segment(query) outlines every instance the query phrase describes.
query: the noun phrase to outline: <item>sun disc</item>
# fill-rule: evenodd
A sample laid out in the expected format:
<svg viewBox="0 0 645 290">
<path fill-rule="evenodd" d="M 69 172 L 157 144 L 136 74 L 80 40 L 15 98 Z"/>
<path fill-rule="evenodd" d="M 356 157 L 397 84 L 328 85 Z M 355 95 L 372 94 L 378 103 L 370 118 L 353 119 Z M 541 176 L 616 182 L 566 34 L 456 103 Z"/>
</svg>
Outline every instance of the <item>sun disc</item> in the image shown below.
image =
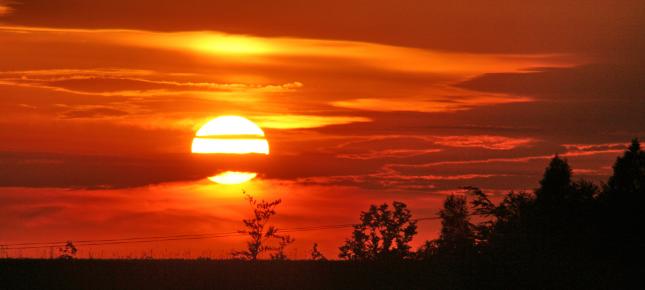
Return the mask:
<svg viewBox="0 0 645 290">
<path fill-rule="evenodd" d="M 226 185 L 231 185 L 240 184 L 248 181 L 256 177 L 258 173 L 246 172 L 227 171 L 214 176 L 208 177 L 208 179 L 216 183 Z"/>
<path fill-rule="evenodd" d="M 264 136 L 264 133 L 261 128 L 251 121 L 245 118 L 238 116 L 220 116 L 208 122 L 197 131 L 196 136 L 206 136 L 229 135 L 251 135 Z"/>
<path fill-rule="evenodd" d="M 193 139 L 192 148 L 192 153 L 209 154 L 247 154 L 252 153 L 265 154 L 269 155 L 269 145 L 261 128 L 248 119 L 238 116 L 221 116 L 210 121 L 201 127 L 196 133 L 196 137 Z"/>
</svg>

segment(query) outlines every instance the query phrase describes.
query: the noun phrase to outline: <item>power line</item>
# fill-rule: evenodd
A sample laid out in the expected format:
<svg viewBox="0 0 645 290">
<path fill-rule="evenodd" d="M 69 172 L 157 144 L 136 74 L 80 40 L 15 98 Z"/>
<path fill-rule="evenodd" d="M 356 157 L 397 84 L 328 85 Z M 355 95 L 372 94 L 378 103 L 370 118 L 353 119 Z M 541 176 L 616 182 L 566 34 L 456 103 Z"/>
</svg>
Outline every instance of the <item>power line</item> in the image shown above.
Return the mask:
<svg viewBox="0 0 645 290">
<path fill-rule="evenodd" d="M 94 240 L 76 241 L 74 245 L 81 246 L 94 246 L 120 244 L 146 243 L 157 242 L 187 240 L 194 240 L 220 238 L 225 237 L 245 236 L 248 234 L 244 232 L 230 232 L 228 233 L 204 234 L 173 236 L 160 236 L 148 239 L 136 238 L 113 239 L 105 240 Z M 64 246 L 66 242 L 53 242 L 51 243 L 22 243 L 25 244 L 38 244 L 31 246 L 24 246 L 14 247 L 19 244 L 6 245 L 5 250 L 17 250 L 28 249 L 47 248 Z M 336 229 L 350 227 L 353 225 L 329 225 L 327 226 L 320 226 L 296 228 L 284 229 L 279 230 L 279 232 L 295 232 L 330 229 Z"/>
<path fill-rule="evenodd" d="M 246 236 L 247 232 L 237 231 L 235 232 L 211 233 L 185 234 L 158 236 L 131 237 L 127 238 L 104 239 L 84 240 L 74 241 L 75 245 L 80 246 L 96 246 L 120 244 L 146 243 L 157 242 L 176 241 L 185 240 L 195 240 L 221 238 L 225 237 Z M 68 241 L 60 241 L 56 242 L 34 242 L 7 244 L 2 245 L 4 250 L 18 250 L 29 249 L 48 248 L 64 246 Z M 322 230 L 337 229 L 353 227 L 355 224 L 337 224 L 331 225 L 312 226 L 278 229 L 279 232 L 289 233 L 292 232 L 300 232 Z M 426 217 L 413 220 L 417 221 L 423 221 L 440 219 L 438 217 Z"/>
<path fill-rule="evenodd" d="M 84 240 L 76 240 L 73 242 L 79 243 L 102 242 L 122 241 L 127 240 L 155 239 L 161 238 L 176 237 L 189 237 L 196 236 L 213 235 L 211 234 L 178 234 L 176 235 L 154 236 L 133 237 L 129 238 L 109 239 Z M 22 243 L 4 244 L 1 245 L 5 246 L 22 246 L 45 245 L 63 245 L 68 241 L 59 241 L 57 242 L 30 242 Z M 234 234 L 238 233 L 236 230 L 235 232 L 219 233 L 220 234 Z"/>
</svg>

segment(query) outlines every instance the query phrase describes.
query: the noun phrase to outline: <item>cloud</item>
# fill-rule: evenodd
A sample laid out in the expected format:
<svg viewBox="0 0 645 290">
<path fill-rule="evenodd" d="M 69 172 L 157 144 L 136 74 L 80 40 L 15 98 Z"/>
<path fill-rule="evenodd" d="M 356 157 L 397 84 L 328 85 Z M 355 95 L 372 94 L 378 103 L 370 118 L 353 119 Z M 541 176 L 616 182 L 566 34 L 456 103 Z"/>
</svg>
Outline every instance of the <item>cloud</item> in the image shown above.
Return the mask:
<svg viewBox="0 0 645 290">
<path fill-rule="evenodd" d="M 475 176 L 456 174 L 452 177 L 438 174 L 404 175 L 382 166 L 392 157 L 383 155 L 379 159 L 352 156 L 352 159 L 323 154 L 303 154 L 293 155 L 275 154 L 268 156 L 198 156 L 189 154 L 173 155 L 112 156 L 44 153 L 6 153 L 0 154 L 0 163 L 4 165 L 0 170 L 0 187 L 46 187 L 106 189 L 138 187 L 171 182 L 205 180 L 207 177 L 226 170 L 258 172 L 262 178 L 278 180 L 304 180 L 308 184 L 312 180 L 329 178 L 336 180 L 364 180 L 353 185 L 372 189 L 378 183 L 380 188 L 387 187 L 391 189 L 406 189 L 409 184 L 423 185 L 433 180 L 451 180 L 484 177 L 482 173 Z M 396 154 L 396 160 L 412 161 L 417 155 L 404 155 Z"/>
<path fill-rule="evenodd" d="M 11 8 L 2 4 L 1 2 L 0 4 L 0 16 L 7 14 L 9 14 L 11 12 Z"/>
<path fill-rule="evenodd" d="M 132 96 L 136 97 L 155 96 L 180 95 L 192 92 L 242 92 L 249 93 L 264 92 L 268 93 L 285 92 L 301 88 L 304 84 L 297 82 L 281 84 L 271 84 L 263 85 L 257 84 L 198 82 L 169 80 L 162 79 L 177 77 L 170 73 L 161 73 L 149 70 L 132 70 L 124 68 L 98 68 L 96 69 L 62 69 L 15 71 L 6 71 L 0 72 L 0 84 L 7 85 L 38 88 L 83 95 L 106 96 Z"/>
<path fill-rule="evenodd" d="M 374 167 L 363 161 L 345 162 L 343 167 L 338 168 L 339 160 L 330 155 L 316 154 L 299 154 L 295 155 L 285 154 L 228 156 L 220 154 L 206 155 L 195 155 L 188 153 L 188 148 L 185 154 L 153 154 L 145 153 L 134 155 L 116 155 L 42 153 L 24 152 L 0 152 L 0 187 L 45 187 L 105 189 L 138 187 L 164 183 L 203 180 L 220 172 L 229 170 L 233 171 L 258 172 L 262 178 L 286 180 L 302 177 L 337 175 L 352 175 L 370 173 Z"/>
<path fill-rule="evenodd" d="M 338 107 L 362 110 L 383 111 L 400 111 L 431 112 L 451 112 L 471 109 L 472 107 L 493 105 L 506 103 L 529 102 L 533 100 L 531 98 L 500 95 L 495 96 L 491 95 L 475 95 L 471 94 L 470 97 L 450 96 L 436 98 L 410 98 L 402 99 L 380 98 L 363 98 L 331 102 L 331 104 Z"/>
<path fill-rule="evenodd" d="M 12 166 L 1 181 L 5 186 L 121 188 L 180 181 L 199 180 L 231 165 L 258 171 L 263 179 L 283 180 L 370 175 L 369 181 L 394 190 L 456 185 L 427 181 L 432 176 L 479 176 L 479 181 L 502 184 L 510 179 L 508 169 L 494 168 L 489 173 L 470 169 L 468 164 L 454 164 L 451 172 L 432 172 L 421 166 L 418 172 L 399 172 L 401 176 L 378 175 L 379 171 L 394 163 L 413 166 L 441 162 L 459 162 L 545 156 L 562 149 L 559 144 L 614 143 L 635 131 L 642 132 L 638 103 L 629 104 L 633 111 L 616 110 L 619 106 L 591 106 L 581 97 L 572 102 L 537 102 L 560 87 L 555 85 L 524 91 L 503 82 L 489 88 L 462 85 L 464 81 L 493 76 L 537 75 L 580 70 L 584 55 L 554 52 L 508 54 L 421 49 L 361 41 L 288 37 L 263 37 L 211 31 L 152 31 L 141 29 L 95 29 L 84 27 L 63 28 L 45 25 L 41 27 L 2 26 L 0 32 L 7 45 L 0 46 L 0 54 L 12 56 L 0 64 L 1 87 L 6 98 L 0 99 L 0 110 L 5 117 L 0 123 L 0 137 L 6 141 L 0 147 L 6 154 L 4 162 Z M 196 161 L 188 153 L 194 130 L 209 119 L 221 114 L 239 114 L 254 120 L 266 130 L 274 154 L 265 162 L 218 161 L 213 163 Z M 525 173 L 523 189 L 536 174 L 515 162 L 511 167 Z M 580 128 L 591 126 L 603 131 L 590 133 Z M 539 86 L 545 82 L 528 82 L 528 86 Z M 41 156 L 31 152 L 52 152 Z M 365 181 L 355 186 L 369 186 Z M 114 4 L 99 2 L 97 6 Z"/>
<path fill-rule="evenodd" d="M 430 174 L 422 175 L 418 175 L 402 174 L 388 166 L 384 166 L 380 171 L 374 173 L 359 175 L 329 176 L 310 177 L 297 179 L 298 182 L 308 185 L 328 185 L 351 186 L 367 189 L 375 190 L 396 191 L 400 192 L 404 191 L 420 191 L 429 194 L 449 188 L 457 188 L 473 183 L 477 183 L 484 179 L 495 177 L 509 176 L 498 174 L 459 174 L 451 175 L 447 174 L 439 175 Z"/>
<path fill-rule="evenodd" d="M 373 150 L 365 152 L 357 153 L 351 153 L 339 154 L 336 156 L 340 158 L 351 159 L 365 160 L 372 159 L 395 158 L 406 158 L 435 153 L 441 151 L 441 149 L 391 149 L 387 150 L 379 150 L 377 151 Z"/>
<path fill-rule="evenodd" d="M 406 164 L 392 165 L 398 167 L 435 167 L 447 165 L 467 165 L 487 163 L 525 163 L 536 160 L 547 160 L 553 158 L 554 155 L 541 155 L 539 156 L 529 156 L 505 158 L 495 158 L 478 160 L 456 161 L 443 161 L 424 164 L 408 165 Z M 624 150 L 617 149 L 610 149 L 606 150 L 583 151 L 581 152 L 576 151 L 572 152 L 566 152 L 559 155 L 565 157 L 594 156 L 592 155 L 611 154 L 616 155 Z"/>
<path fill-rule="evenodd" d="M 354 40 L 403 46 L 455 51 L 514 53 L 578 51 L 588 52 L 625 50 L 637 43 L 642 50 L 642 33 L 633 27 L 643 27 L 642 11 L 639 1 L 616 1 L 606 0 L 589 2 L 537 1 L 501 1 L 491 5 L 489 1 L 459 1 L 448 3 L 434 1 L 422 2 L 411 0 L 398 1 L 395 6 L 388 2 L 376 2 L 366 7 L 363 1 L 347 1 L 333 0 L 302 5 L 298 0 L 282 0 L 274 3 L 212 2 L 190 0 L 172 5 L 161 5 L 156 1 L 95 0 L 89 3 L 70 0 L 35 0 L 17 4 L 14 13 L 5 16 L 5 22 L 31 26 L 85 28 L 124 28 L 163 31 L 216 30 L 239 34 L 281 37 L 286 36 L 305 38 Z M 466 26 L 469 33 L 462 33 Z M 597 11 L 604 11 L 600 17 Z"/>
<path fill-rule="evenodd" d="M 506 73 L 491 73 L 482 75 L 458 84 L 459 87 L 488 92 L 511 94 L 517 96 L 530 96 L 542 99 L 569 101 L 573 99 L 589 101 L 599 100 L 606 101 L 620 99 L 641 100 L 641 85 L 645 75 L 645 69 L 640 66 L 620 64 L 591 64 L 567 68 L 542 68 L 524 72 Z"/>
<path fill-rule="evenodd" d="M 446 146 L 453 147 L 468 147 L 481 148 L 495 150 L 508 150 L 523 146 L 529 146 L 538 141 L 532 138 L 512 138 L 501 136 L 479 135 L 473 136 L 444 136 L 436 137 L 437 141 L 435 143 Z"/>
<path fill-rule="evenodd" d="M 45 41 L 57 40 L 60 33 L 70 34 L 83 39 L 67 38 L 64 43 L 81 47 L 85 46 L 89 43 L 114 46 L 125 46 L 142 49 L 154 49 L 203 56 L 198 61 L 208 64 L 214 60 L 223 64 L 256 65 L 260 66 L 275 65 L 275 60 L 286 58 L 298 60 L 309 60 L 317 66 L 325 67 L 325 62 L 332 60 L 353 63 L 369 68 L 404 73 L 466 74 L 471 75 L 483 71 L 513 71 L 532 66 L 543 66 L 557 67 L 580 63 L 582 61 L 569 54 L 552 53 L 514 54 L 470 53 L 440 50 L 418 49 L 401 46 L 345 40 L 323 40 L 307 38 L 261 37 L 225 33 L 216 30 L 204 31 L 163 32 L 143 30 L 61 28 L 23 26 L 0 26 L 0 30 L 9 40 L 19 39 L 26 33 L 30 38 Z"/>
<path fill-rule="evenodd" d="M 63 117 L 71 119 L 80 118 L 95 118 L 108 117 L 123 116 L 128 114 L 127 112 L 110 108 L 104 107 L 97 107 L 93 108 L 88 108 L 84 109 L 74 110 L 67 111 L 63 113 Z"/>
<path fill-rule="evenodd" d="M 455 135 L 451 136 L 419 135 L 407 134 L 409 135 L 396 135 L 374 136 L 355 138 L 360 140 L 343 143 L 325 150 L 326 152 L 338 154 L 339 158 L 358 159 L 399 158 L 418 157 L 424 155 L 454 150 L 454 148 L 472 148 L 492 150 L 511 150 L 521 148 L 530 148 L 535 146 L 538 140 L 530 137 L 510 137 L 494 135 Z"/>
<path fill-rule="evenodd" d="M 199 170 L 191 167 L 188 159 L 184 158 L 170 157 L 152 159 L 144 158 L 104 156 L 91 156 L 44 153 L 1 153 L 0 161 L 3 165 L 0 171 L 0 186 L 7 187 L 51 187 L 74 188 L 117 188 L 141 186 L 164 182 L 199 179 L 205 176 L 206 172 L 199 174 Z M 39 160 L 47 160 L 50 162 L 39 162 Z"/>
<path fill-rule="evenodd" d="M 360 122 L 371 122 L 371 119 L 364 117 L 340 116 L 325 116 L 284 114 L 284 115 L 255 116 L 251 117 L 261 128 L 282 129 L 295 129 L 316 128 L 331 125 L 339 125 Z"/>
<path fill-rule="evenodd" d="M 561 144 L 568 152 L 600 152 L 610 150 L 618 150 L 616 149 L 622 150 L 627 148 L 626 143 L 606 143 L 602 144 Z"/>
</svg>

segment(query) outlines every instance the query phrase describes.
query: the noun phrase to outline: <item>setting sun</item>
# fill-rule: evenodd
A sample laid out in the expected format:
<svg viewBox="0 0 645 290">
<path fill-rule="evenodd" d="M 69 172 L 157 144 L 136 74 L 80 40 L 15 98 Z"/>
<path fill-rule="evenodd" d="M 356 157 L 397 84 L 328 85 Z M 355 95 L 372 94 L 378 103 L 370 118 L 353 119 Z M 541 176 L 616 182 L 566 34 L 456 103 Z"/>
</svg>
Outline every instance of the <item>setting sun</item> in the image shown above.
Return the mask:
<svg viewBox="0 0 645 290">
<path fill-rule="evenodd" d="M 269 146 L 267 141 L 264 137 L 264 133 L 261 128 L 249 120 L 245 118 L 237 116 L 221 116 L 210 121 L 201 127 L 197 132 L 192 144 L 192 153 L 213 154 L 247 154 L 252 153 L 269 154 Z"/>
<path fill-rule="evenodd" d="M 220 116 L 204 124 L 197 132 L 192 144 L 192 153 L 207 154 L 269 154 L 269 146 L 262 129 L 251 121 L 243 117 L 237 116 Z M 249 172 L 225 171 L 214 176 L 208 177 L 208 179 L 219 184 L 229 185 L 244 183 L 256 177 L 257 173 Z"/>
<path fill-rule="evenodd" d="M 639 230 L 645 217 L 645 48 L 645 0 L 542 1 L 438 0 L 383 1 L 67 0 L 0 0 L 0 239 L 0 289 L 342 289 L 527 289 L 574 288 L 629 289 L 640 283 L 640 258 L 645 240 Z"/>
</svg>

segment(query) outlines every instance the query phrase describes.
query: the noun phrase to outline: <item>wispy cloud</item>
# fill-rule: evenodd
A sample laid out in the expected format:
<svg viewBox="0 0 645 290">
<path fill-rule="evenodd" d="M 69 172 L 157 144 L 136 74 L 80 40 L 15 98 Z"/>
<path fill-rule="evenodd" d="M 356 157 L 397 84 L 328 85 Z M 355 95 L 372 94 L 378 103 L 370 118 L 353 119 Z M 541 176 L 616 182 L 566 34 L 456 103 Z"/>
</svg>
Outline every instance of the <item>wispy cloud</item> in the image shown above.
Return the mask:
<svg viewBox="0 0 645 290">
<path fill-rule="evenodd" d="M 464 147 L 479 148 L 495 150 L 510 150 L 522 146 L 530 146 L 539 140 L 532 138 L 516 138 L 500 136 L 484 135 L 463 135 L 461 136 L 444 136 L 434 137 L 437 139 L 435 143 L 446 146 L 453 147 Z"/>
<path fill-rule="evenodd" d="M 468 165 L 490 163 L 524 163 L 536 160 L 547 160 L 553 158 L 554 155 L 538 155 L 534 156 L 529 156 L 505 158 L 495 158 L 474 160 L 454 161 L 441 161 L 422 164 L 397 164 L 391 166 L 402 167 L 434 167 L 448 165 Z M 562 157 L 576 157 L 600 155 L 608 154 L 617 155 L 615 154 L 625 151 L 618 149 L 609 149 L 605 150 L 576 151 L 567 151 L 558 155 Z"/>
<path fill-rule="evenodd" d="M 305 115 L 286 114 L 284 115 L 278 115 L 250 116 L 258 125 L 265 128 L 280 129 L 297 129 L 316 128 L 331 125 L 338 125 L 362 122 L 371 122 L 371 119 L 366 117 L 348 116 L 327 116 Z"/>
<path fill-rule="evenodd" d="M 531 98 L 499 94 L 474 94 L 464 91 L 460 91 L 450 88 L 445 88 L 439 94 L 448 94 L 452 92 L 459 95 L 439 97 L 422 97 L 401 99 L 379 98 L 362 98 L 332 102 L 331 104 L 338 107 L 362 110 L 375 111 L 387 111 L 430 112 L 451 112 L 467 110 L 474 107 L 510 103 L 520 103 L 533 101 Z"/>
<path fill-rule="evenodd" d="M 0 1 L 0 16 L 2 16 L 11 13 L 12 9 L 12 8 L 7 5 L 4 1 Z"/>
<path fill-rule="evenodd" d="M 81 29 L 11 26 L 0 26 L 0 31 L 19 33 L 32 33 L 34 37 L 51 37 L 51 34 L 64 33 L 78 36 L 96 42 L 121 44 L 162 49 L 169 49 L 230 57 L 232 61 L 271 64 L 270 58 L 278 56 L 332 58 L 356 61 L 370 67 L 403 72 L 426 72 L 475 75 L 484 71 L 515 71 L 534 66 L 570 66 L 562 61 L 568 55 L 560 54 L 494 54 L 445 52 L 353 41 L 323 40 L 300 38 L 291 38 L 259 37 L 229 34 L 215 31 L 183 32 L 156 32 L 141 30 L 107 29 Z"/>
<path fill-rule="evenodd" d="M 23 71 L 8 71 L 0 72 L 0 84 L 45 89 L 81 95 L 138 97 L 155 96 L 181 95 L 191 92 L 238 92 L 247 93 L 270 92 L 283 92 L 297 89 L 303 86 L 303 83 L 295 82 L 280 84 L 271 84 L 265 85 L 242 83 L 225 83 L 199 82 L 164 80 L 163 77 L 173 77 L 172 73 L 160 73 L 148 70 L 133 70 L 122 68 L 110 68 L 108 69 L 92 69 L 88 70 L 70 69 L 39 70 Z"/>
<path fill-rule="evenodd" d="M 441 151 L 441 149 L 387 149 L 385 150 L 373 150 L 365 152 L 357 153 L 346 153 L 337 155 L 337 157 L 342 158 L 348 159 L 367 160 L 372 159 L 395 158 L 405 158 L 428 154 L 436 153 Z"/>
<path fill-rule="evenodd" d="M 447 181 L 469 182 L 496 177 L 503 177 L 508 175 L 496 174 L 467 174 L 445 175 L 405 175 L 387 168 L 376 173 L 361 175 L 327 176 L 301 178 L 297 179 L 298 182 L 309 185 L 333 185 L 352 186 L 362 188 L 375 190 L 398 191 L 424 191 L 429 194 L 434 194 L 435 191 L 447 187 L 443 183 Z M 452 188 L 456 188 L 459 186 L 447 186 Z"/>
</svg>

